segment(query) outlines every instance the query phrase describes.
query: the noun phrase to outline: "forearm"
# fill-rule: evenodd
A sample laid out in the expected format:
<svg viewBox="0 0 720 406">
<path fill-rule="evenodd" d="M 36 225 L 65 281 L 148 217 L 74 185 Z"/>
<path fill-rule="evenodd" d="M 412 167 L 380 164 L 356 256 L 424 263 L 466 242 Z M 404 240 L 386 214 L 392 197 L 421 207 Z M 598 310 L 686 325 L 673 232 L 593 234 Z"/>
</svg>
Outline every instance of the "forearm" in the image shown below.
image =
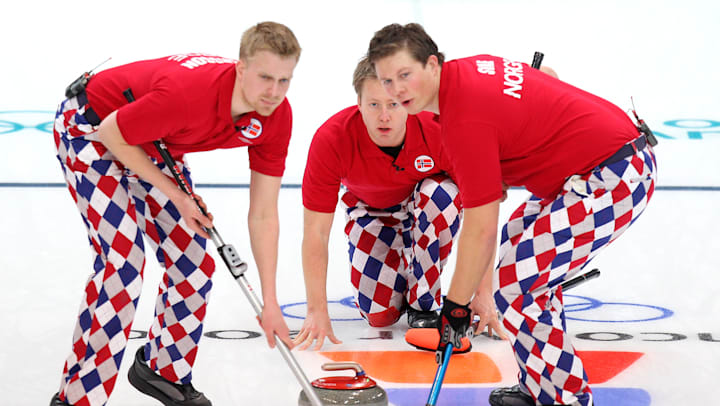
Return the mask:
<svg viewBox="0 0 720 406">
<path fill-rule="evenodd" d="M 475 295 L 492 295 L 493 291 L 492 285 L 493 281 L 493 277 L 495 257 L 495 249 L 493 249 L 493 255 L 490 260 L 489 265 L 486 270 L 478 287 L 476 290 Z"/>
<path fill-rule="evenodd" d="M 326 288 L 327 280 L 328 254 L 328 241 L 319 236 L 308 234 L 307 229 L 303 239 L 302 248 L 302 259 L 303 271 L 306 289 L 308 311 L 323 311 L 327 312 L 327 292 Z"/>
<path fill-rule="evenodd" d="M 277 303 L 276 281 L 278 250 L 279 222 L 276 212 L 275 215 L 259 216 L 248 215 L 248 225 L 252 252 L 258 269 L 260 279 L 262 296 L 265 304 L 272 303 Z"/>
<path fill-rule="evenodd" d="M 309 312 L 323 311 L 327 312 L 327 293 L 326 286 L 327 282 L 328 254 L 329 237 L 334 217 L 334 213 L 319 212 L 304 208 L 304 224 L 302 248 L 302 261 Z"/>
<path fill-rule="evenodd" d="M 474 293 L 480 289 L 482 280 L 483 281 L 492 265 L 492 260 L 495 248 L 495 244 L 489 242 L 490 238 L 475 238 L 461 234 L 458 244 L 458 254 L 456 267 L 451 282 L 450 288 L 447 294 L 447 298 L 459 304 L 465 304 L 469 303 Z M 487 287 L 484 283 L 482 286 Z"/>
<path fill-rule="evenodd" d="M 261 288 L 265 306 L 271 303 L 277 304 L 276 285 L 279 228 L 278 199 L 281 181 L 280 177 L 265 175 L 255 171 L 251 171 L 250 188 L 250 202 L 248 214 L 248 225 L 252 252 L 258 269 L 261 283 Z"/>
<path fill-rule="evenodd" d="M 465 304 L 469 303 L 474 293 L 480 292 L 481 283 L 487 289 L 487 293 L 491 293 L 491 286 L 486 286 L 487 278 L 491 278 L 496 246 L 497 230 L 497 214 L 499 202 L 494 202 L 485 207 L 465 209 L 463 224 L 458 242 L 456 266 L 448 293 L 447 298 L 458 304 Z"/>
</svg>

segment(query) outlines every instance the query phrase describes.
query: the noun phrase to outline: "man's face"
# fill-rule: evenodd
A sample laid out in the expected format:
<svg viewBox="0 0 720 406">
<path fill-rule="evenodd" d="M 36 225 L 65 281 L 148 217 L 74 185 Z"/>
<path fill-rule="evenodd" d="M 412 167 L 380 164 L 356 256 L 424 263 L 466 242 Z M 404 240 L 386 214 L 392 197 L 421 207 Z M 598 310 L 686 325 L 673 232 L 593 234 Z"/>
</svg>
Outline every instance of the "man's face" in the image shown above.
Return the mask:
<svg viewBox="0 0 720 406">
<path fill-rule="evenodd" d="M 375 62 L 375 69 L 382 85 L 390 96 L 400 103 L 410 114 L 416 114 L 426 109 L 437 96 L 437 88 L 436 75 L 439 75 L 439 67 L 437 59 L 434 55 L 429 57 L 425 66 L 412 57 L 406 48 Z"/>
<path fill-rule="evenodd" d="M 366 79 L 362 86 L 361 95 L 358 99 L 358 106 L 364 123 L 373 142 L 379 146 L 384 147 L 399 146 L 404 140 L 406 127 L 407 113 L 400 105 L 387 94 L 378 80 L 370 79 Z"/>
<path fill-rule="evenodd" d="M 294 56 L 288 57 L 281 57 L 269 51 L 262 50 L 246 60 L 241 59 L 237 65 L 237 71 L 241 86 L 241 93 L 244 103 L 261 115 L 268 116 L 282 103 L 289 88 L 290 83 L 297 60 Z"/>
</svg>

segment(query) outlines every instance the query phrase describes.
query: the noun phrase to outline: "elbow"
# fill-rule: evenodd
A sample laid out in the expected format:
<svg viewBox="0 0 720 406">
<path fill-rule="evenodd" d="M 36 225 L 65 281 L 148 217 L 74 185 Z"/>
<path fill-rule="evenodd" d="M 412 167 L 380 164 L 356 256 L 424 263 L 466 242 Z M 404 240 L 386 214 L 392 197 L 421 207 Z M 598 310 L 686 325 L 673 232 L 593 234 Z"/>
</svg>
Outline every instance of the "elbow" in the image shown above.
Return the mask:
<svg viewBox="0 0 720 406">
<path fill-rule="evenodd" d="M 549 67 L 545 66 L 541 66 L 540 69 L 540 71 L 544 72 L 544 73 L 557 79 L 559 79 L 559 77 L 555 70 Z"/>
</svg>

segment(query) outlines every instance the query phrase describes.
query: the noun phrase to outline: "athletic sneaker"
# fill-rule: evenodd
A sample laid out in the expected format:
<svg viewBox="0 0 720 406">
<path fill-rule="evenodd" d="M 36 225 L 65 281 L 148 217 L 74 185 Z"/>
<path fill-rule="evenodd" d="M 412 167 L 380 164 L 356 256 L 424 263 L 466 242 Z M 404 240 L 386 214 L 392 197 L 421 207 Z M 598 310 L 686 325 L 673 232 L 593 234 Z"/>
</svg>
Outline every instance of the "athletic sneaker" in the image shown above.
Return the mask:
<svg viewBox="0 0 720 406">
<path fill-rule="evenodd" d="M 144 346 L 141 346 L 136 353 L 134 362 L 129 369 L 128 374 L 128 378 L 131 384 L 141 392 L 158 400 L 165 406 L 211 406 L 211 403 L 202 393 L 197 391 L 191 384 L 177 384 L 167 380 L 148 367 L 144 355 Z"/>
<path fill-rule="evenodd" d="M 437 324 L 439 319 L 439 313 L 436 311 L 425 311 L 417 310 L 411 307 L 408 307 L 407 312 L 408 324 L 410 328 L 437 328 Z"/>
<path fill-rule="evenodd" d="M 56 393 L 51 400 L 50 405 L 51 406 L 72 406 L 67 403 L 68 402 L 61 401 L 59 397 L 59 393 Z"/>
</svg>

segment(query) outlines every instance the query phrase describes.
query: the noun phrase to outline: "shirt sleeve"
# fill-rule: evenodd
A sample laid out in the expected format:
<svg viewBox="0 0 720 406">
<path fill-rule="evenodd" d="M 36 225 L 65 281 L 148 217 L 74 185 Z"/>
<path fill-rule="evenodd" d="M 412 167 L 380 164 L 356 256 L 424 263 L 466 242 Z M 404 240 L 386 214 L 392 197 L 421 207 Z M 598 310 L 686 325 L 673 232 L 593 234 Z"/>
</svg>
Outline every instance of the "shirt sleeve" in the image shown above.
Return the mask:
<svg viewBox="0 0 720 406">
<path fill-rule="evenodd" d="M 173 87 L 165 81 L 157 84 L 147 93 L 138 98 L 135 102 L 126 104 L 118 109 L 117 116 L 117 121 L 121 134 L 127 143 L 131 145 L 138 145 L 154 141 L 180 132 L 184 126 L 187 115 L 185 101 L 182 95 L 172 91 Z"/>
<path fill-rule="evenodd" d="M 270 176 L 275 176 L 279 177 L 283 175 L 285 169 L 285 165 L 292 129 L 292 112 L 289 104 L 287 100 L 274 112 L 273 117 L 272 126 L 263 131 L 272 131 L 268 138 L 262 143 L 248 147 L 248 152 L 250 169 L 257 172 Z"/>
<path fill-rule="evenodd" d="M 443 127 L 445 152 L 452 165 L 452 175 L 458 186 L 464 207 L 469 208 L 480 206 L 494 201 L 502 197 L 502 177 L 499 155 L 499 135 L 497 130 L 491 126 L 470 121 L 449 124 Z"/>
<path fill-rule="evenodd" d="M 342 171 L 340 156 L 321 128 L 316 134 L 311 143 L 302 184 L 302 194 L 304 207 L 310 210 L 326 213 L 334 212 L 338 202 L 338 195 L 341 183 Z"/>
</svg>

